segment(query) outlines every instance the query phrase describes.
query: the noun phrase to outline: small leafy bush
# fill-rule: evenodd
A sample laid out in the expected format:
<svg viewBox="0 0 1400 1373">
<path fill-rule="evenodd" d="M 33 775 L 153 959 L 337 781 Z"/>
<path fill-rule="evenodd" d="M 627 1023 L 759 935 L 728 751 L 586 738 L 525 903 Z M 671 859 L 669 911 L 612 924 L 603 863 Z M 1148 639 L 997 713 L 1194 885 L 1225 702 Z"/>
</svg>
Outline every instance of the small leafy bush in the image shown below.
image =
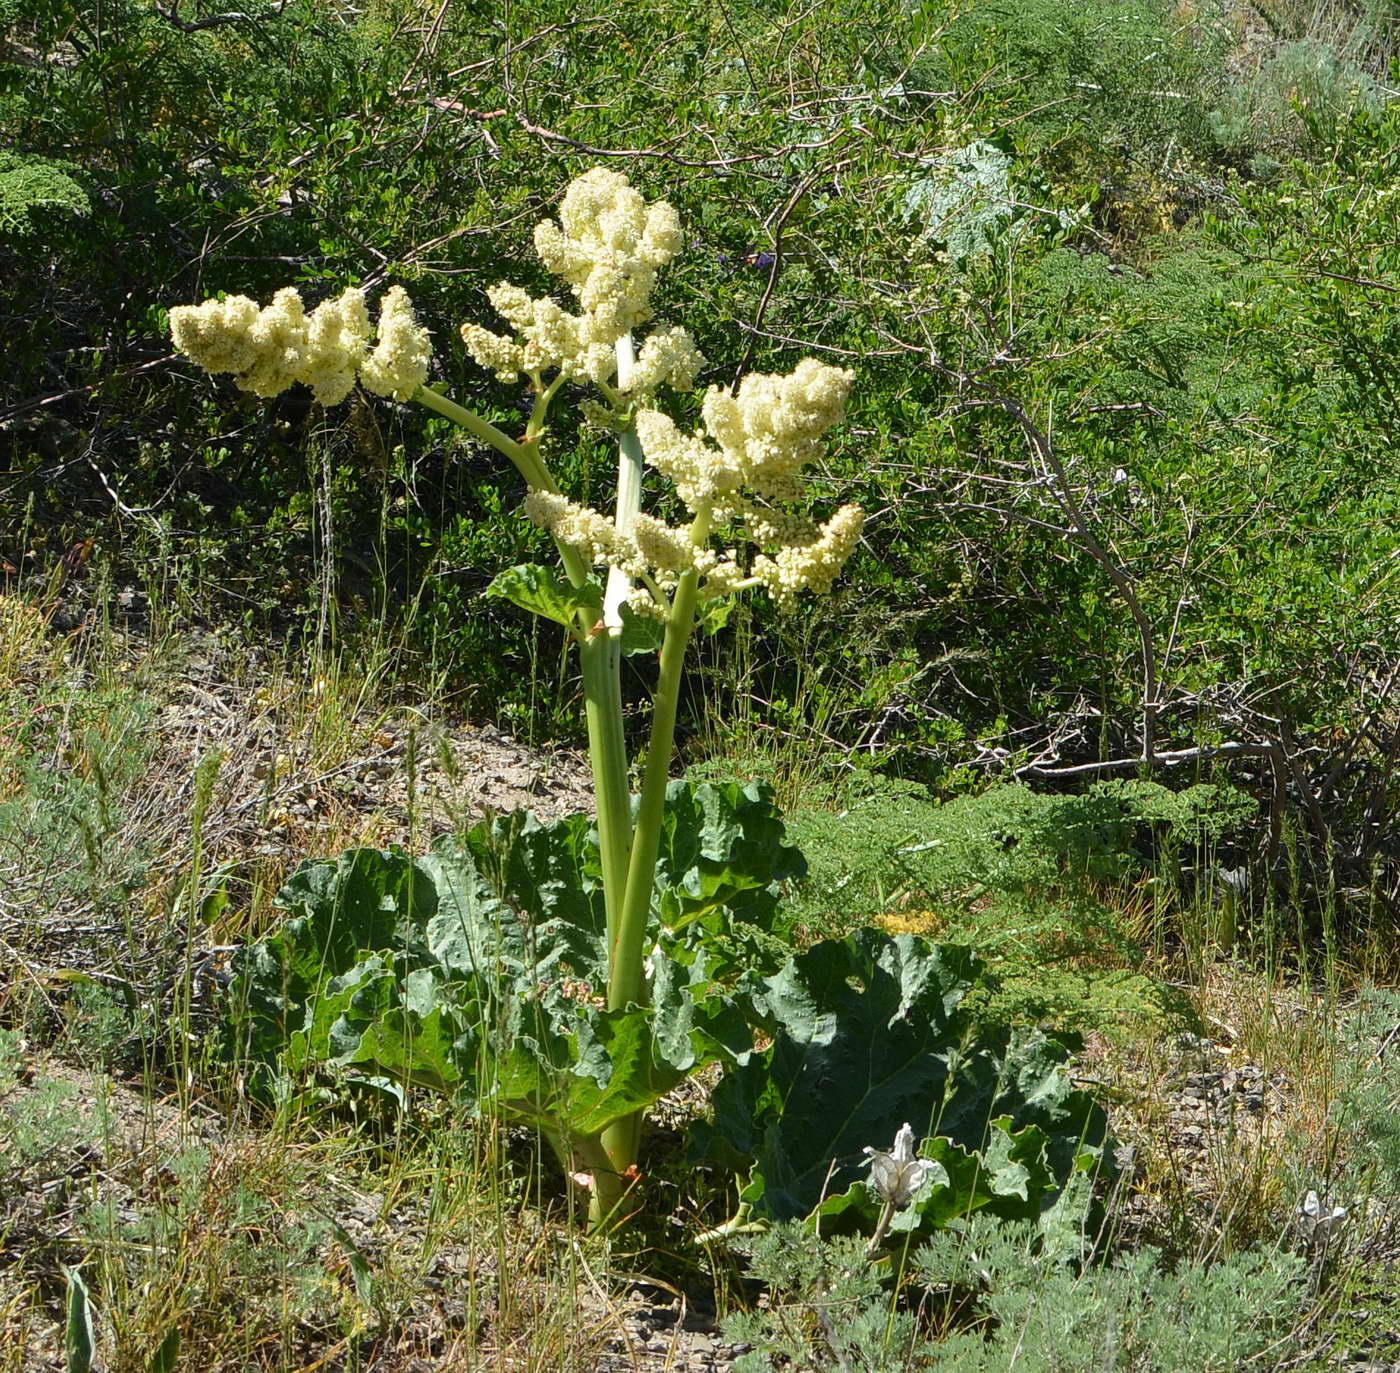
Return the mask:
<svg viewBox="0 0 1400 1373">
<path fill-rule="evenodd" d="M 70 164 L 44 158 L 26 157 L 7 151 L 0 151 L 0 238 L 25 239 L 36 233 L 51 216 L 85 217 L 91 210 L 87 194 L 72 174 L 76 169 Z"/>
<path fill-rule="evenodd" d="M 81 1106 L 78 1088 L 73 1083 L 42 1073 L 21 1088 L 19 1065 L 23 1047 L 20 1037 L 12 1031 L 0 1030 L 0 1191 L 14 1198 L 29 1194 L 68 1166 L 74 1153 L 102 1134 L 101 1110 L 96 1124 Z"/>
<path fill-rule="evenodd" d="M 1253 153 L 1253 168 L 1259 172 L 1270 170 L 1270 159 L 1307 150 L 1319 152 L 1335 139 L 1339 127 L 1353 112 L 1378 112 L 1384 100 L 1373 79 L 1326 43 L 1303 39 L 1286 44 L 1267 59 L 1247 83 L 1232 88 L 1211 117 L 1213 131 L 1225 149 Z"/>
<path fill-rule="evenodd" d="M 0 716 L 0 728 L 12 728 L 19 765 L 11 779 L 0 772 L 0 860 L 18 873 L 13 895 L 42 917 L 65 906 L 81 908 L 88 903 L 103 915 L 119 911 L 145 878 L 149 847 L 133 822 L 141 804 L 142 781 L 155 747 L 151 702 L 126 689 L 93 694 L 72 704 L 64 715 L 46 707 L 37 709 L 19 693 L 0 689 L 0 712 L 13 713 L 10 722 Z"/>
<path fill-rule="evenodd" d="M 1349 1178 L 1349 1201 L 1360 1195 L 1369 1194 L 1388 1199 L 1400 1194 L 1400 1071 L 1394 1043 L 1400 1018 L 1400 992 L 1368 985 L 1348 1021 L 1340 1043 L 1347 1072 L 1333 1108 L 1344 1169 Z"/>
<path fill-rule="evenodd" d="M 1125 913 L 1136 887 L 1157 872 L 1198 867 L 1244 825 L 1255 804 L 1233 788 L 1201 784 L 1176 792 L 1153 782 L 1112 780 L 1071 796 L 1040 793 L 1010 784 L 940 804 L 912 784 L 884 783 L 837 813 L 814 809 L 794 816 L 792 829 L 809 860 L 809 876 L 794 889 L 794 913 L 816 928 L 846 928 L 854 921 L 873 919 L 893 932 L 912 932 L 972 946 L 998 970 L 1001 1015 L 1010 1022 L 1043 1020 L 1086 1031 L 1179 1012 L 1178 999 L 1140 970 L 1142 944 Z"/>
<path fill-rule="evenodd" d="M 796 1225 L 779 1227 L 749 1244 L 753 1272 L 770 1285 L 767 1309 L 729 1318 L 725 1333 L 755 1347 L 735 1365 L 743 1373 L 782 1367 L 811 1371 L 839 1366 L 868 1373 L 898 1373 L 915 1366 L 975 1373 L 1034 1370 L 1038 1373 L 1093 1373 L 1106 1369 L 1151 1373 L 1235 1369 L 1263 1356 L 1280 1362 L 1297 1347 L 1291 1336 L 1307 1310 L 1306 1265 L 1299 1257 L 1279 1251 L 1236 1255 L 1212 1263 L 1184 1262 L 1172 1271 L 1151 1248 L 1085 1265 L 1071 1214 L 1058 1214 L 1048 1224 L 1012 1223 L 985 1216 L 939 1234 L 916 1250 L 899 1280 L 875 1267 L 854 1243 L 821 1245 Z"/>
</svg>

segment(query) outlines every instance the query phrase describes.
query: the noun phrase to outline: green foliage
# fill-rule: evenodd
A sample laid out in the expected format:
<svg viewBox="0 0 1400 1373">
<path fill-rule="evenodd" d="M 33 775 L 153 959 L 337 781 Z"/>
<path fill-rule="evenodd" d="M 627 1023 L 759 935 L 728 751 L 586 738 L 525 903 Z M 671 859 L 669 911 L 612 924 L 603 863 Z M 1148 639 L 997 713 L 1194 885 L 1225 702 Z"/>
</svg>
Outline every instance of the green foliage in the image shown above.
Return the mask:
<svg viewBox="0 0 1400 1373">
<path fill-rule="evenodd" d="M 1384 100 L 1374 80 L 1331 46 L 1308 38 L 1286 44 L 1264 62 L 1246 85 L 1232 89 L 1211 116 L 1214 134 L 1225 149 L 1251 151 L 1253 169 L 1263 173 L 1277 168 L 1276 155 L 1303 151 L 1322 152 L 1336 140 L 1338 129 L 1357 111 L 1377 112 Z"/>
<path fill-rule="evenodd" d="M 89 1147 L 102 1131 L 82 1111 L 76 1084 L 43 1072 L 20 1093 L 19 1069 L 23 1041 L 12 1031 L 0 1029 L 0 1180 L 7 1195 L 16 1196 L 32 1191 L 66 1168 L 76 1150 Z"/>
<path fill-rule="evenodd" d="M 1281 1360 L 1298 1347 L 1291 1333 L 1302 1326 L 1307 1308 L 1304 1260 L 1278 1251 L 1185 1262 L 1170 1272 L 1151 1248 L 1121 1255 L 1105 1263 L 1081 1264 L 1083 1196 L 1076 1205 L 1037 1224 L 1009 1223 L 986 1215 L 940 1233 L 915 1250 L 897 1283 L 850 1241 L 821 1244 L 793 1223 L 777 1227 L 748 1246 L 754 1275 L 770 1285 L 766 1310 L 730 1317 L 725 1334 L 755 1346 L 735 1366 L 753 1373 L 778 1366 L 812 1370 L 840 1365 L 864 1373 L 893 1373 L 915 1366 L 975 1373 L 1031 1368 L 1039 1373 L 1088 1373 L 1103 1369 L 1164 1373 L 1186 1368 L 1225 1371 L 1261 1357 Z M 1079 1237 L 1067 1247 L 1056 1236 L 1065 1232 Z"/>
<path fill-rule="evenodd" d="M 916 1281 L 933 1289 L 948 1283 L 979 1294 L 979 1307 L 992 1333 L 965 1331 L 950 1337 L 939 1350 L 940 1367 L 969 1371 L 1019 1368 L 1046 1370 L 1130 1369 L 1158 1373 L 1179 1369 L 1226 1370 L 1266 1355 L 1277 1360 L 1290 1346 L 1290 1333 L 1303 1324 L 1306 1308 L 1303 1258 L 1280 1251 L 1233 1255 L 1212 1263 L 1184 1262 L 1172 1273 L 1150 1247 L 1117 1257 L 1108 1264 L 1079 1269 L 1037 1246 L 1033 1231 L 974 1223 L 965 1234 L 937 1236 L 913 1261 Z"/>
<path fill-rule="evenodd" d="M 1123 913 L 1131 889 L 1159 874 L 1198 868 L 1243 829 L 1254 814 L 1254 803 L 1233 788 L 1203 783 L 1176 793 L 1152 781 L 1112 781 L 1093 784 L 1082 794 L 1049 795 L 1008 784 L 939 804 L 914 784 L 880 784 L 838 812 L 813 807 L 789 818 L 793 834 L 808 856 L 810 875 L 793 889 L 794 915 L 819 929 L 873 919 L 893 931 L 913 932 L 971 946 L 997 970 L 999 1014 L 1010 1022 L 1043 1020 L 1079 1030 L 1108 1029 L 1142 1018 L 1180 1015 L 1179 998 L 1142 970 L 1143 946 Z"/>
<path fill-rule="evenodd" d="M 814 946 L 763 976 L 781 957 L 773 938 L 778 885 L 803 871 L 766 794 L 755 786 L 671 784 L 657 872 L 649 1004 L 604 1008 L 607 963 L 596 835 L 583 815 L 547 824 L 519 815 L 483 823 L 416 860 L 398 851 L 358 850 L 298 870 L 277 898 L 290 916 L 274 934 L 237 954 L 225 1046 L 265 1089 L 285 1091 L 330 1072 L 403 1098 L 411 1085 L 451 1093 L 539 1126 L 567 1164 L 615 1122 L 643 1109 L 708 1063 L 729 1069 L 714 1095 L 715 1123 L 696 1127 L 695 1157 L 746 1178 L 739 1202 L 756 1219 L 802 1218 L 833 1197 L 822 1223 L 834 1230 L 875 1230 L 877 1218 L 857 1176 L 864 1146 L 884 1147 L 907 1119 L 930 1138 L 944 1177 L 905 1219 L 902 1230 L 934 1227 L 983 1207 L 1008 1215 L 1037 1215 L 1076 1170 L 1090 1166 L 1104 1137 L 1103 1114 L 1067 1080 L 1068 1040 L 987 1024 L 976 1008 L 987 989 L 981 965 L 965 951 L 869 930 Z M 768 1042 L 755 1051 L 753 1029 Z"/>
<path fill-rule="evenodd" d="M 974 91 L 992 75 L 996 83 L 978 93 L 973 107 L 980 122 L 996 119 L 1030 125 L 1030 139 L 1044 151 L 1087 133 L 1096 146 L 1133 158 L 1148 157 L 1175 142 L 1193 150 L 1202 146 L 1213 92 L 1221 82 L 1222 32 L 1214 26 L 1192 30 L 1176 22 L 1171 8 L 1154 0 L 1124 5 L 1110 0 L 1094 0 L 1069 10 L 1048 0 L 983 0 L 951 12 L 938 44 L 914 66 L 919 86 Z"/>
<path fill-rule="evenodd" d="M 86 216 L 91 209 L 88 197 L 71 173 L 75 170 L 72 165 L 41 158 L 26 158 L 9 151 L 0 151 L 0 237 L 22 238 L 38 232 L 49 216 L 66 214 L 78 217 Z"/>
<path fill-rule="evenodd" d="M 564 581 L 553 568 L 532 564 L 516 566 L 497 575 L 487 590 L 487 595 L 508 601 L 529 612 L 570 628 L 576 626 L 580 614 L 598 618 L 602 612 L 602 589 L 592 582 L 582 587 L 576 587 Z"/>
<path fill-rule="evenodd" d="M 157 742 L 151 727 L 152 702 L 127 689 L 92 693 L 63 712 L 30 709 L 19 690 L 9 694 L 0 685 L 0 711 L 14 712 L 17 758 L 23 761 L 12 791 L 0 803 L 0 857 L 17 875 L 11 894 L 30 902 L 34 912 L 50 912 L 65 902 L 88 903 L 105 917 L 122 910 L 129 896 L 144 883 L 149 853 L 131 837 L 127 814 L 141 803 L 141 785 Z"/>
<path fill-rule="evenodd" d="M 1333 1106 L 1343 1173 L 1347 1180 L 1341 1186 L 1350 1196 L 1365 1195 L 1386 1198 L 1400 1194 L 1400 1126 L 1395 1109 L 1400 1097 L 1400 1067 L 1393 1050 L 1396 1026 L 1400 1023 L 1400 992 L 1368 985 L 1339 1037 L 1344 1069 L 1342 1087 Z"/>
<path fill-rule="evenodd" d="M 947 1143 L 936 1157 L 946 1172 L 920 1214 L 938 1224 L 959 1210 L 991 1205 L 1034 1216 L 1086 1151 L 1103 1143 L 1104 1119 L 1089 1098 L 1072 1090 L 1064 1070 L 1070 1046 L 1056 1037 L 984 1027 L 966 1002 L 982 981 L 982 967 L 965 950 L 865 929 L 847 939 L 818 942 L 751 993 L 752 1013 L 772 1044 L 727 1074 L 714 1094 L 714 1124 L 697 1128 L 698 1156 L 739 1172 L 752 1159 L 740 1200 L 757 1217 L 776 1220 L 800 1218 L 816 1210 L 825 1198 L 848 1190 L 863 1166 L 862 1147 L 886 1148 L 904 1121 L 912 1122 L 918 1138 L 934 1136 Z M 850 1197 L 836 1211 L 843 1226 L 874 1220 Z"/>
<path fill-rule="evenodd" d="M 275 934 L 239 953 L 233 992 L 232 1048 L 262 1068 L 263 1079 L 332 1066 L 399 1095 L 411 1083 L 482 1099 L 568 1136 L 590 1136 L 650 1103 L 703 1064 L 746 1051 L 747 1030 L 730 991 L 715 978 L 724 967 L 691 938 L 692 930 L 729 929 L 731 948 L 744 945 L 733 927 L 772 920 L 772 886 L 798 869 L 768 800 L 755 788 L 711 786 L 692 791 L 673 784 L 657 874 L 657 928 L 664 947 L 653 968 L 650 1005 L 603 1009 L 607 963 L 596 835 L 583 815 L 545 825 L 525 815 L 491 821 L 415 860 L 398 851 L 359 850 L 299 869 L 277 898 L 292 915 Z"/>
<path fill-rule="evenodd" d="M 330 1242 L 338 1227 L 322 1210 L 324 1198 L 306 1196 L 310 1175 L 300 1160 L 272 1151 L 272 1158 L 227 1158 L 199 1144 L 159 1152 L 160 1189 L 122 1205 L 109 1195 L 96 1198 L 79 1215 L 79 1235 L 99 1259 L 105 1292 L 121 1302 L 129 1327 L 113 1331 L 116 1339 L 146 1336 L 143 1362 L 133 1365 L 153 1373 L 170 1366 L 181 1345 L 180 1326 L 189 1318 L 159 1305 L 146 1316 L 154 1329 L 142 1329 L 132 1318 L 143 1306 L 131 1300 L 131 1289 L 159 1290 L 161 1264 L 181 1266 L 190 1293 L 220 1290 L 234 1310 L 217 1314 L 258 1328 L 290 1320 L 334 1339 L 340 1286 L 336 1254 Z"/>
<path fill-rule="evenodd" d="M 833 494 L 876 510 L 846 591 L 792 619 L 748 607 L 698 649 L 715 688 L 682 703 L 698 733 L 726 749 L 755 746 L 809 770 L 866 759 L 953 791 L 985 749 L 1073 764 L 1137 755 L 1143 690 L 1139 634 L 1118 590 L 1074 535 L 996 395 L 1010 396 L 1054 431 L 1095 536 L 1121 565 L 1158 640 L 1164 746 L 1209 745 L 1280 720 L 1321 779 L 1341 770 L 1347 792 L 1325 816 L 1349 901 L 1365 889 L 1385 823 L 1363 831 L 1366 787 L 1345 749 L 1375 707 L 1372 673 L 1396 614 L 1391 305 L 1395 124 L 1384 106 L 1387 17 L 1378 6 L 1333 7 L 1342 35 L 1304 6 L 1270 5 L 1277 34 L 1266 41 L 1213 5 L 985 0 L 963 7 L 826 5 L 820 13 L 673 4 L 595 9 L 529 0 L 500 20 L 458 6 L 425 50 L 393 4 L 355 16 L 324 3 L 253 7 L 241 20 L 190 32 L 134 0 L 88 8 L 52 0 L 17 10 L 0 111 L 25 166 L 69 164 L 91 212 L 46 214 L 41 252 L 0 242 L 12 290 L 3 443 L 14 478 L 0 494 L 0 528 L 18 530 L 31 497 L 39 538 L 0 553 L 28 570 L 89 534 L 126 567 L 163 570 L 194 599 L 284 626 L 330 587 L 346 627 L 399 625 L 420 661 L 520 728 L 561 734 L 576 717 L 555 625 L 526 623 L 483 593 L 501 569 L 538 560 L 544 537 L 514 515 L 520 486 L 439 421 L 361 406 L 326 424 L 300 401 L 228 415 L 227 394 L 140 369 L 165 354 L 162 309 L 197 295 L 299 282 L 311 301 L 367 276 L 406 280 L 439 341 L 466 318 L 490 324 L 482 286 L 530 270 L 529 230 L 563 180 L 603 151 L 663 148 L 679 165 L 639 156 L 625 165 L 639 186 L 677 202 L 691 242 L 660 309 L 692 330 L 711 361 L 701 385 L 783 364 L 788 339 L 810 339 L 860 370 L 850 442 L 828 464 Z M 447 359 L 436 379 L 514 433 L 521 396 Z M 553 438 L 583 494 L 611 479 L 596 436 L 563 423 Z M 1233 778 L 1263 797 L 1272 779 L 1238 763 Z"/>
<path fill-rule="evenodd" d="M 964 147 L 926 159 L 927 170 L 908 186 L 903 207 L 919 242 L 940 244 L 954 263 L 993 252 L 1004 235 L 1013 240 L 1045 231 L 1037 216 L 1048 212 L 1024 199 L 1028 192 L 1013 185 L 1014 156 L 991 141 L 976 140 Z M 1062 209 L 1052 212 L 1060 230 L 1067 233 L 1075 226 L 1077 215 Z"/>
</svg>

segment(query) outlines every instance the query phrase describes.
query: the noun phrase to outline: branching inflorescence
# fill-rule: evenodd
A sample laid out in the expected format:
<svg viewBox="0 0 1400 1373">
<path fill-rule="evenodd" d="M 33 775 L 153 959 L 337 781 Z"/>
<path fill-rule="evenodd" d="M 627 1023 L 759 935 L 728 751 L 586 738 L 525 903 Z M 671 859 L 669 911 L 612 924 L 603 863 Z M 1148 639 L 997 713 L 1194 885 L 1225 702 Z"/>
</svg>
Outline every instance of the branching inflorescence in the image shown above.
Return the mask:
<svg viewBox="0 0 1400 1373">
<path fill-rule="evenodd" d="M 701 400 L 702 427 L 686 433 L 655 403 L 661 387 L 690 391 L 705 362 L 686 329 L 655 321 L 652 300 L 658 274 L 684 247 L 679 217 L 667 202 L 647 203 L 619 172 L 597 167 L 574 180 L 563 197 L 557 221 L 538 225 L 534 243 L 543 265 L 566 285 L 573 309 L 502 282 L 486 293 L 510 332 L 496 333 L 470 322 L 459 333 L 472 359 L 504 383 L 526 378 L 535 402 L 524 434 L 516 440 L 427 385 L 432 358 L 430 338 L 400 286 L 384 293 L 373 338 L 364 293 L 353 288 L 307 313 L 297 290 L 279 290 L 266 308 L 241 295 L 170 311 L 175 347 L 208 372 L 232 374 L 237 386 L 264 398 L 304 383 L 324 406 L 340 404 L 359 383 L 375 394 L 420 403 L 455 421 L 510 459 L 528 484 L 522 511 L 555 539 L 568 585 L 555 584 L 548 569 L 515 569 L 497 579 L 493 591 L 563 623 L 579 648 L 596 796 L 609 956 L 608 1009 L 648 1004 L 650 989 L 644 957 L 684 653 L 701 603 L 762 588 L 781 606 L 790 606 L 801 592 L 826 593 L 861 537 L 862 511 L 846 504 L 822 524 L 803 511 L 803 467 L 819 457 L 824 436 L 842 417 L 854 374 L 807 358 L 789 376 L 750 374 L 734 391 L 712 386 Z M 548 463 L 546 422 L 550 405 L 566 384 L 595 387 L 597 397 L 580 402 L 585 419 L 620 436 L 616 506 L 611 515 L 572 500 L 559 489 Z M 660 661 L 641 796 L 633 810 L 623 726 L 619 668 L 628 609 L 636 622 L 653 625 Z M 630 1117 L 563 1146 L 588 1165 L 591 1216 L 599 1223 L 615 1212 L 635 1165 L 640 1119 Z M 646 468 L 667 479 L 690 519 L 674 526 L 641 509 Z M 652 326 L 638 350 L 632 331 Z"/>
</svg>

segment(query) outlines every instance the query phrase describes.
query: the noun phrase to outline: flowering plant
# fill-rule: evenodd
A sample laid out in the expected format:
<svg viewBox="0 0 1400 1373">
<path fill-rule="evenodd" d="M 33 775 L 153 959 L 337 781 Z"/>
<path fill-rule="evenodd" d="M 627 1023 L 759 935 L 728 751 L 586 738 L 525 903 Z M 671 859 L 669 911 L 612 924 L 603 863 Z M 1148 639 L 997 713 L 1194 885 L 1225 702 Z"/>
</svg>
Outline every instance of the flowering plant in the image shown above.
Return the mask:
<svg viewBox="0 0 1400 1373">
<path fill-rule="evenodd" d="M 492 593 L 562 623 L 579 652 L 590 746 L 606 924 L 607 1011 L 646 1005 L 653 991 L 646 950 L 687 641 L 706 602 L 763 588 L 781 605 L 828 590 L 861 536 L 862 513 L 845 505 L 821 523 L 803 509 L 802 468 L 820 454 L 824 434 L 842 418 L 853 374 L 808 358 L 787 375 L 749 375 L 734 391 L 712 386 L 701 401 L 703 425 L 688 433 L 656 405 L 661 387 L 690 391 L 704 362 L 686 330 L 652 320 L 657 273 L 683 249 L 683 235 L 676 211 L 664 202 L 649 203 L 618 172 L 594 168 L 568 186 L 556 221 L 538 225 L 534 244 L 542 262 L 566 287 L 574 309 L 502 282 L 487 293 L 510 332 L 464 324 L 460 333 L 470 357 L 504 383 L 526 379 L 534 402 L 523 434 L 515 439 L 428 385 L 432 342 L 402 287 L 386 291 L 372 332 L 364 292 L 354 288 L 308 312 L 295 289 L 279 290 L 266 308 L 241 295 L 170 311 L 175 347 L 209 372 L 232 374 L 238 387 L 265 398 L 302 383 L 325 405 L 339 404 L 360 384 L 379 395 L 420 403 L 458 423 L 512 462 L 528 486 L 522 511 L 554 537 L 563 575 L 539 565 L 510 568 L 493 582 Z M 548 450 L 549 408 L 567 385 L 590 385 L 597 394 L 584 403 L 587 419 L 619 435 L 615 507 L 608 513 L 572 500 L 556 483 Z M 584 1172 L 595 1223 L 612 1215 L 636 1169 L 641 1111 L 635 1110 L 601 1126 Z M 641 793 L 633 807 L 623 726 L 619 665 L 625 653 L 660 650 Z M 675 526 L 642 509 L 647 470 L 669 481 L 689 517 Z M 633 331 L 652 325 L 639 348 Z"/>
</svg>

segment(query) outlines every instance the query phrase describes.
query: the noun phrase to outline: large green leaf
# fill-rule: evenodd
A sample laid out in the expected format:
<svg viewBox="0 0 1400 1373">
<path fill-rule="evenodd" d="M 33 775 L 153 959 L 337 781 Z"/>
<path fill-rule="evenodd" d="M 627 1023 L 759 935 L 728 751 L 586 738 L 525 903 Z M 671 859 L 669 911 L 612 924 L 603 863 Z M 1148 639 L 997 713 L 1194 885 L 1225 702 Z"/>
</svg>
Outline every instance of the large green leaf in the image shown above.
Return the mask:
<svg viewBox="0 0 1400 1373">
<path fill-rule="evenodd" d="M 984 973 L 968 950 L 931 945 L 918 937 L 863 930 L 843 940 L 825 941 L 798 955 L 751 993 L 754 1016 L 774 1037 L 769 1047 L 729 1074 L 714 1095 L 714 1123 L 696 1130 L 698 1156 L 749 1175 L 742 1196 L 757 1215 L 774 1219 L 800 1218 L 865 1174 L 864 1147 L 887 1149 L 904 1121 L 922 1138 L 940 1137 L 969 1152 L 984 1154 L 990 1194 L 1024 1194 L 1022 1202 L 1036 1205 L 1047 1185 L 1041 1153 L 1066 1170 L 1085 1144 L 1096 1145 L 1103 1137 L 1103 1115 L 1067 1082 L 1068 1045 L 1037 1031 L 983 1031 L 963 1004 Z M 1002 1157 L 1003 1137 L 1019 1142 Z"/>
<path fill-rule="evenodd" d="M 553 569 L 537 564 L 521 564 L 499 573 L 487 588 L 487 595 L 506 600 L 532 613 L 555 621 L 569 628 L 577 628 L 580 613 L 594 621 L 602 615 L 602 590 L 592 580 L 579 588 L 560 578 Z"/>
<path fill-rule="evenodd" d="M 287 1053 L 290 1068 L 321 1056 L 322 1046 L 310 1026 L 330 1012 L 320 1006 L 330 981 L 350 972 L 366 954 L 395 948 L 418 963 L 431 959 L 417 937 L 436 907 L 436 893 L 429 876 L 399 850 L 352 849 L 333 860 L 303 864 L 278 893 L 277 905 L 293 913 L 273 935 L 241 950 L 233 959 L 232 1011 L 225 1036 L 229 1050 L 265 1066 Z"/>
<path fill-rule="evenodd" d="M 580 1134 L 597 1133 L 610 1123 L 647 1107 L 698 1069 L 716 1061 L 741 1062 L 753 1045 L 749 1027 L 731 997 L 709 983 L 695 963 L 683 969 L 666 961 L 658 969 L 652 1004 L 608 1011 L 578 1001 L 568 1004 L 545 988 L 521 1003 L 503 1040 L 504 1048 L 493 1068 L 498 1098 L 505 1107 L 523 1116 L 551 1119 Z"/>
<path fill-rule="evenodd" d="M 275 934 L 241 952 L 235 964 L 236 1045 L 263 1077 L 330 1067 L 399 1091 L 413 1083 L 473 1097 L 488 1094 L 519 1115 L 549 1119 L 560 1131 L 590 1134 L 656 1100 L 698 1067 L 718 1059 L 737 1061 L 752 1047 L 748 1025 L 702 945 L 680 948 L 661 926 L 653 933 L 678 955 L 655 960 L 649 1005 L 604 1011 L 607 953 L 596 829 L 586 815 L 546 823 L 520 814 L 484 822 L 416 860 L 397 850 L 360 850 L 300 869 L 277 899 L 294 914 Z M 801 859 L 786 845 L 769 797 L 754 789 L 674 786 L 658 879 L 677 890 L 655 905 L 718 918 L 728 900 L 753 915 L 779 878 L 795 870 Z"/>
<path fill-rule="evenodd" d="M 577 975 L 602 977 L 606 921 L 597 830 L 590 816 L 579 814 L 543 823 L 526 811 L 478 823 L 458 841 L 440 845 L 428 863 L 443 863 L 438 889 L 456 873 L 473 869 L 492 896 L 515 913 L 519 925 L 541 932 L 548 941 L 559 940 L 569 947 Z M 451 856 L 459 846 L 470 856 L 468 866 Z"/>
<path fill-rule="evenodd" d="M 708 783 L 697 786 L 679 779 L 668 787 L 657 867 L 657 906 L 661 923 L 674 931 L 719 909 L 736 918 L 767 926 L 773 918 L 780 883 L 806 875 L 806 864 L 797 848 L 786 841 L 786 833 L 770 788 L 764 784 Z"/>
<path fill-rule="evenodd" d="M 374 954 L 347 973 L 329 982 L 317 1008 L 317 1015 L 302 1042 L 306 1050 L 323 1049 L 330 1062 L 341 1067 L 360 1066 L 395 1081 L 449 1091 L 463 1084 L 462 1052 L 474 1041 L 462 1034 L 458 1012 L 462 1009 L 446 991 L 442 969 L 424 966 L 405 973 L 382 955 Z"/>
</svg>

